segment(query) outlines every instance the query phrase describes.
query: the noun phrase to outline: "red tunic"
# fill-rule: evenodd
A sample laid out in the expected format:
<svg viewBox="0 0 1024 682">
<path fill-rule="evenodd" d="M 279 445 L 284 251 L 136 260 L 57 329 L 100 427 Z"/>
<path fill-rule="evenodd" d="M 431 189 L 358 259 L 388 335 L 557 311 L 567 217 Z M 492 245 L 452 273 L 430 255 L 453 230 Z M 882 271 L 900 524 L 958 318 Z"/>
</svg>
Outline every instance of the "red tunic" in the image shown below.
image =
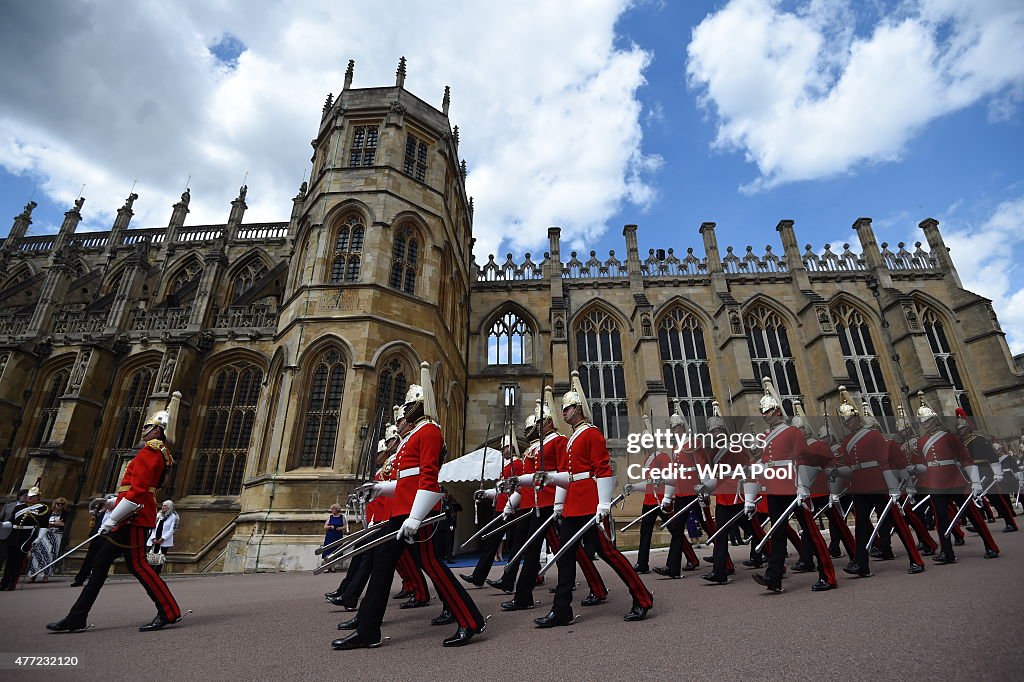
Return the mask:
<svg viewBox="0 0 1024 682">
<path fill-rule="evenodd" d="M 439 493 L 438 475 L 441 463 L 441 454 L 443 447 L 443 436 L 439 426 L 429 419 L 421 419 L 400 445 L 395 457 L 391 480 L 397 480 L 396 490 L 389 518 L 409 515 L 417 490 L 425 490 Z M 418 472 L 402 476 L 402 472 L 406 472 L 418 468 Z"/>
<path fill-rule="evenodd" d="M 649 470 L 659 470 L 667 469 L 671 465 L 671 460 L 668 454 L 659 452 L 650 455 L 644 463 L 643 468 Z M 659 505 L 664 494 L 664 485 L 655 486 L 652 484 L 647 484 L 645 494 L 643 501 L 643 505 Z M 652 476 L 649 471 L 644 474 L 645 478 L 650 479 Z"/>
<path fill-rule="evenodd" d="M 703 448 L 697 447 L 683 446 L 676 455 L 677 476 L 674 482 L 675 490 L 674 497 L 689 497 L 695 495 L 694 487 L 701 482 L 697 474 L 696 466 L 698 463 L 702 465 L 706 464 L 707 458 Z"/>
<path fill-rule="evenodd" d="M 798 467 L 801 463 L 806 463 L 807 441 L 802 431 L 797 427 L 781 424 L 765 433 L 766 444 L 761 453 L 761 462 L 766 468 L 771 467 L 775 473 L 775 478 L 770 478 L 764 475 L 760 478 L 762 494 L 795 496 Z"/>
<path fill-rule="evenodd" d="M 126 499 L 143 506 L 126 522 L 130 525 L 152 528 L 156 526 L 156 518 L 158 507 L 155 494 L 160 483 L 166 465 L 161 450 L 150 446 L 148 442 L 127 465 L 118 493 L 117 501 Z"/>
<path fill-rule="evenodd" d="M 564 517 L 594 515 L 599 501 L 595 479 L 612 476 L 610 465 L 610 457 L 603 434 L 596 426 L 586 423 L 578 425 L 569 439 L 563 457 L 559 462 L 558 469 L 571 475 L 588 473 L 590 477 L 580 480 L 570 481 L 563 510 Z"/>
<path fill-rule="evenodd" d="M 737 476 L 721 477 L 721 471 L 715 489 L 716 503 L 726 505 L 743 504 L 743 478 Z M 745 449 L 741 448 L 732 449 L 727 447 L 719 450 L 710 458 L 709 464 L 727 464 L 731 466 L 734 474 L 742 466 L 745 474 L 749 467 L 750 461 L 749 455 Z"/>
<path fill-rule="evenodd" d="M 553 471 L 557 469 L 557 464 L 564 456 L 567 439 L 557 431 L 547 435 L 544 440 L 543 464 L 540 460 L 540 452 L 539 443 L 527 450 L 527 456 L 524 460 L 523 474 L 532 474 L 538 471 Z M 535 495 L 540 507 L 551 507 L 554 503 L 554 486 L 548 485 L 538 491 L 532 487 L 520 487 L 520 493 L 523 499 L 522 508 L 533 508 Z"/>
<path fill-rule="evenodd" d="M 863 494 L 883 493 L 888 490 L 882 471 L 888 468 L 888 445 L 883 435 L 878 430 L 865 428 L 848 435 L 842 442 L 836 462 L 841 466 L 848 466 L 854 469 L 850 482 L 850 488 L 854 493 Z"/>
<path fill-rule="evenodd" d="M 960 466 L 969 466 L 972 461 L 962 441 L 957 435 L 942 431 L 920 437 L 917 442 L 917 448 L 923 455 L 927 470 L 918 479 L 918 490 L 946 494 L 959 494 L 965 490 L 966 481 L 960 471 Z"/>
<path fill-rule="evenodd" d="M 810 439 L 808 443 L 807 455 L 805 464 L 823 469 L 817 474 L 811 488 L 811 498 L 820 498 L 829 496 L 828 475 L 824 469 L 834 465 L 835 459 L 827 441 L 820 439 Z"/>
</svg>

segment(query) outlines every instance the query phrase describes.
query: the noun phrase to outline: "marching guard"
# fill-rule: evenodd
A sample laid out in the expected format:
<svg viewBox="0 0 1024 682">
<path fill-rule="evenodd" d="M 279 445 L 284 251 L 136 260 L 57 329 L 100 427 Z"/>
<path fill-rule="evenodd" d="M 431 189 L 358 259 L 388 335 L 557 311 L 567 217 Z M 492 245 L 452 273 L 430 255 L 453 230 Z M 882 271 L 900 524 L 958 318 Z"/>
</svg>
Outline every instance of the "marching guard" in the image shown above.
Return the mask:
<svg viewBox="0 0 1024 682">
<path fill-rule="evenodd" d="M 654 508 L 660 508 L 665 486 L 663 481 L 651 476 L 645 480 L 635 483 L 626 484 L 625 489 L 628 494 L 642 485 L 644 492 L 644 498 L 642 504 L 637 561 L 633 568 L 640 574 L 647 574 L 650 570 L 649 560 L 654 528 L 663 512 L 654 512 Z M 664 471 L 671 465 L 671 458 L 667 453 L 651 448 L 642 468 L 649 471 Z M 643 415 L 644 435 L 653 438 L 653 431 L 649 416 Z"/>
<path fill-rule="evenodd" d="M 687 422 L 680 410 L 679 402 L 676 400 L 674 412 L 670 417 L 670 431 L 684 443 L 678 450 L 675 459 L 677 477 L 673 481 L 666 483 L 661 504 L 663 513 L 669 515 L 668 528 L 671 539 L 665 567 L 653 568 L 655 573 L 674 579 L 681 578 L 681 571 L 693 571 L 699 567 L 699 561 L 686 535 L 687 515 L 684 510 L 700 505 L 699 496 L 694 488 L 701 482 L 696 478 L 697 464 L 706 465 L 706 459 L 703 448 L 695 445 L 691 438 Z M 682 566 L 682 558 L 685 554 L 687 561 L 686 565 Z M 702 506 L 700 512 L 705 513 Z"/>
<path fill-rule="evenodd" d="M 781 523 L 788 531 L 790 514 L 795 516 L 802 530 L 810 538 L 818 564 L 819 580 L 810 588 L 816 592 L 828 591 L 837 587 L 834 568 L 826 545 L 809 508 L 810 488 L 813 483 L 813 468 L 822 466 L 825 462 L 815 460 L 809 452 L 803 430 L 786 423 L 781 401 L 769 377 L 763 377 L 765 393 L 760 400 L 759 409 L 768 427 L 760 462 L 767 468 L 790 467 L 797 480 L 766 476 L 763 484 L 756 481 L 744 483 L 744 508 L 748 515 L 752 515 L 756 507 L 758 495 L 766 495 L 768 509 L 772 524 L 769 534 L 773 536 Z M 754 574 L 753 579 L 769 591 L 779 593 L 784 591 L 781 581 L 785 569 L 786 547 L 786 535 L 774 537 L 770 545 L 767 569 L 764 574 Z"/>
<path fill-rule="evenodd" d="M 534 620 L 537 626 L 543 628 L 569 625 L 573 622 L 572 593 L 576 577 L 576 560 L 574 543 L 579 542 L 594 549 L 599 556 L 610 565 L 629 590 L 633 600 L 631 609 L 623 619 L 627 621 L 642 621 L 653 606 L 653 597 L 631 565 L 612 543 L 602 526 L 611 519 L 611 507 L 616 478 L 611 471 L 609 454 L 604 436 L 591 422 L 590 410 L 577 371 L 572 372 L 572 389 L 562 396 L 562 418 L 574 429 L 565 449 L 564 461 L 558 462 L 558 472 L 539 475 L 538 485 L 554 482 L 558 486 L 555 501 L 563 504 L 563 516 L 559 531 L 558 582 L 551 611 L 545 616 Z"/>
<path fill-rule="evenodd" d="M 163 485 L 167 474 L 174 463 L 169 447 L 175 440 L 175 427 L 182 393 L 174 391 L 167 409 L 158 411 L 146 420 L 142 430 L 143 446 L 126 467 L 114 508 L 102 523 L 99 537 L 92 541 L 105 543 L 96 555 L 91 575 L 75 604 L 63 619 L 47 625 L 47 629 L 56 632 L 77 632 L 89 628 L 87 617 L 106 580 L 111 565 L 117 557 L 123 558 L 129 571 L 142 585 L 157 608 L 157 615 L 150 623 L 140 626 L 139 631 L 154 631 L 179 622 L 183 616 L 167 585 L 146 561 L 146 540 L 156 524 L 157 503 L 155 494 Z"/>
<path fill-rule="evenodd" d="M 958 509 L 966 505 L 966 510 L 985 543 L 985 559 L 998 558 L 999 550 L 973 501 L 983 490 L 979 467 L 975 465 L 961 439 L 957 436 L 944 430 L 938 415 L 926 402 L 923 392 L 918 392 L 920 404 L 917 413 L 923 432 L 917 442 L 917 447 L 923 456 L 923 463 L 917 464 L 914 472 L 918 477 L 918 490 L 930 494 L 941 551 L 932 558 L 938 564 L 956 563 L 953 546 L 949 539 L 952 520 L 950 513 L 954 506 Z M 970 484 L 969 499 L 965 499 L 964 491 L 965 475 Z"/>
<path fill-rule="evenodd" d="M 995 482 L 997 488 L 1004 478 L 1003 462 L 994 446 L 992 441 L 978 433 L 973 422 L 962 408 L 957 408 L 955 412 L 957 417 L 956 424 L 957 430 L 981 476 Z M 1015 514 L 1009 500 L 1009 495 L 996 492 L 986 496 L 991 502 L 1005 523 L 1004 532 L 1013 532 L 1017 530 L 1017 525 L 1014 518 Z"/>
<path fill-rule="evenodd" d="M 438 510 L 442 496 L 438 482 L 438 476 L 445 450 L 443 435 L 435 419 L 437 414 L 428 363 L 422 362 L 421 367 L 421 385 L 410 385 L 405 398 L 405 419 L 413 427 L 398 448 L 391 481 L 375 484 L 375 491 L 394 497 L 389 518 L 382 530 L 385 538 L 390 535 L 393 539 L 373 548 L 371 577 L 357 615 L 358 624 L 354 633 L 331 643 L 335 649 L 344 650 L 378 647 L 381 643 L 381 625 L 387 605 L 391 583 L 400 554 L 409 542 L 417 562 L 427 573 L 439 595 L 458 623 L 456 633 L 442 642 L 446 648 L 466 645 L 486 628 L 485 620 L 470 597 L 456 580 L 448 567 L 440 561 L 431 538 L 430 527 L 420 528 L 427 517 Z"/>
<path fill-rule="evenodd" d="M 721 479 L 708 478 L 703 480 L 701 484 L 703 490 L 716 495 L 715 519 L 718 529 L 712 556 L 712 571 L 700 577 L 713 584 L 725 585 L 731 582 L 729 575 L 736 573 L 729 555 L 727 526 L 737 521 L 739 515 L 743 513 L 742 485 L 738 478 L 730 477 Z M 747 451 L 739 445 L 733 446 L 726 444 L 715 453 L 709 461 L 709 465 L 729 465 L 734 471 L 739 467 L 746 468 L 751 463 Z M 707 431 L 716 438 L 729 437 L 725 421 L 721 414 L 718 400 L 712 402 L 712 414 L 707 423 Z"/>
</svg>

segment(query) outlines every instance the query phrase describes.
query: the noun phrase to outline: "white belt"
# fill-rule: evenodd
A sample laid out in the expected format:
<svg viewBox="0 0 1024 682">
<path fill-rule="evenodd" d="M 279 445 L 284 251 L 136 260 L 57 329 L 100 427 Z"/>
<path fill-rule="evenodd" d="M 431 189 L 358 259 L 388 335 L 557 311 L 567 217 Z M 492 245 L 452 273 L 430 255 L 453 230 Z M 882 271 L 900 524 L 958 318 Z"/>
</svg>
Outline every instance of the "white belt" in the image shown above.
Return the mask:
<svg viewBox="0 0 1024 682">
<path fill-rule="evenodd" d="M 777 460 L 775 461 L 770 461 L 765 464 L 768 466 L 792 466 L 792 460 Z"/>
<path fill-rule="evenodd" d="M 931 467 L 955 465 L 958 461 L 950 459 L 948 460 L 933 460 L 928 462 L 927 466 Z"/>
<path fill-rule="evenodd" d="M 584 472 L 580 473 L 569 473 L 569 482 L 571 483 L 575 481 L 584 480 L 590 478 L 591 474 L 590 472 Z"/>
<path fill-rule="evenodd" d="M 407 469 L 401 470 L 398 475 L 398 479 L 407 478 L 405 477 L 417 475 L 421 472 L 419 467 L 413 467 Z"/>
<path fill-rule="evenodd" d="M 851 466 L 851 469 L 855 471 L 865 469 L 874 468 L 879 466 L 879 464 L 876 460 L 871 462 L 858 463 Z"/>
</svg>

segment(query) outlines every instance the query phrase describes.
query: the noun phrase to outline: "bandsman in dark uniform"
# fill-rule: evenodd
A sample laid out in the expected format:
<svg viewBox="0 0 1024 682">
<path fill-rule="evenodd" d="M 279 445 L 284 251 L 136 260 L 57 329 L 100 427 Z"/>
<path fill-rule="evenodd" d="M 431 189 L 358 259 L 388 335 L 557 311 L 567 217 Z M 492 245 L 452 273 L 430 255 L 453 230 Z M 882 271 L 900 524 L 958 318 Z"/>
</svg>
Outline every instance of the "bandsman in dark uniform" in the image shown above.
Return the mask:
<svg viewBox="0 0 1024 682">
<path fill-rule="evenodd" d="M 962 408 L 956 408 L 956 428 L 975 465 L 979 466 L 979 472 L 986 485 L 993 480 L 997 482 L 987 497 L 1005 523 L 1004 532 L 1012 532 L 1018 529 L 1014 518 L 1015 514 L 1010 504 L 1008 495 L 998 493 L 1001 483 L 1004 479 L 1003 463 L 991 440 L 978 433 L 973 422 Z M 1013 483 L 1018 483 L 1014 477 Z"/>
<path fill-rule="evenodd" d="M 175 440 L 175 429 L 181 394 L 175 391 L 166 410 L 157 411 L 144 424 L 142 434 L 144 445 L 126 467 L 114 508 L 101 525 L 101 536 L 93 541 L 105 543 L 98 553 L 89 579 L 69 613 L 62 620 L 46 625 L 47 629 L 57 632 L 81 631 L 88 627 L 87 617 L 107 577 L 111 565 L 117 557 L 123 558 L 128 569 L 144 588 L 157 609 L 157 615 L 150 623 L 140 626 L 139 631 L 155 631 L 180 621 L 182 614 L 167 585 L 146 561 L 146 540 L 156 524 L 157 503 L 156 496 L 174 462 L 169 447 Z"/>
<path fill-rule="evenodd" d="M 12 591 L 16 589 L 21 575 L 26 569 L 33 542 L 38 536 L 38 531 L 48 526 L 49 507 L 40 501 L 40 490 L 36 485 L 28 490 L 26 501 L 14 504 L 11 511 L 11 518 L 5 522 L 3 530 L 7 535 L 4 541 L 6 545 L 6 555 L 4 575 L 0 583 L 0 591 Z"/>
</svg>

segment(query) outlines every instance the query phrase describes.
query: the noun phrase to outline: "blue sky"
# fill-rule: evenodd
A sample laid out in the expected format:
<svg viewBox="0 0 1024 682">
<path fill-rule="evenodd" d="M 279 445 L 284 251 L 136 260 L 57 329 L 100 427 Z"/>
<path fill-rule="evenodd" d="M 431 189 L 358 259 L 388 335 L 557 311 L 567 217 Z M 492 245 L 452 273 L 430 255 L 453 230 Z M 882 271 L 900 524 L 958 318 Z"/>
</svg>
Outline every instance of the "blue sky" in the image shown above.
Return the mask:
<svg viewBox="0 0 1024 682">
<path fill-rule="evenodd" d="M 476 206 L 477 258 L 545 251 L 547 226 L 560 225 L 568 248 L 624 255 L 622 224 L 639 223 L 640 248 L 703 249 L 697 230 L 702 221 L 716 221 L 720 246 L 779 248 L 775 224 L 793 218 L 801 244 L 842 246 L 858 216 L 871 216 L 880 242 L 921 241 L 920 219 L 938 218 L 966 286 L 993 299 L 1014 351 L 1024 353 L 1024 276 L 1016 264 L 1024 248 L 1024 177 L 1021 105 L 1024 98 L 1024 8 L 1013 0 L 802 1 L 732 0 L 709 3 L 603 0 L 551 3 L 411 5 L 383 20 L 374 3 L 273 2 L 255 13 L 239 2 L 174 4 L 145 0 L 124 8 L 86 1 L 71 7 L 49 0 L 13 5 L 0 40 L 0 209 L 11 219 L 32 196 L 38 203 L 32 233 L 53 231 L 85 183 L 85 220 L 80 230 L 106 230 L 134 182 L 139 195 L 133 227 L 164 225 L 190 174 L 193 202 L 188 224 L 223 222 L 247 172 L 249 221 L 287 219 L 295 190 L 305 174 L 324 96 L 339 89 L 348 58 L 356 60 L 355 88 L 391 84 L 399 55 L 409 58 L 407 89 L 439 106 L 444 85 L 452 85 L 452 121 L 458 124 Z"/>
</svg>

